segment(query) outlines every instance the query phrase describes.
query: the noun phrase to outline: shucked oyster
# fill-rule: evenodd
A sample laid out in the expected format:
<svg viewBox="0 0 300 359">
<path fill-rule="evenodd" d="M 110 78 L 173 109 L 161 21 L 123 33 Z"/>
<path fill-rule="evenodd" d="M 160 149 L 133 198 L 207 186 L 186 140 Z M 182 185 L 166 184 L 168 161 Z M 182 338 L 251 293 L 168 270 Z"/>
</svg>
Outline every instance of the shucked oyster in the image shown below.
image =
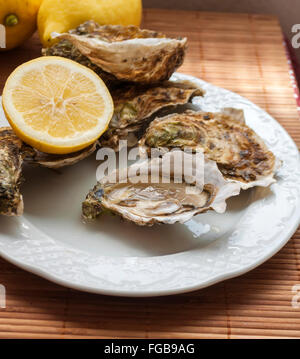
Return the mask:
<svg viewBox="0 0 300 359">
<path fill-rule="evenodd" d="M 141 156 L 144 157 L 151 152 L 151 148 L 158 148 L 163 152 L 163 148 L 181 148 L 202 149 L 207 157 L 211 160 L 216 161 L 219 169 L 226 179 L 238 181 L 243 189 L 245 189 L 255 186 L 268 186 L 275 181 L 274 176 L 278 162 L 273 154 L 267 147 L 261 138 L 251 129 L 245 123 L 244 114 L 242 110 L 229 109 L 224 109 L 223 113 L 211 113 L 187 111 L 181 114 L 174 114 L 160 118 L 155 119 L 148 128 L 144 136 L 139 143 Z"/>
<path fill-rule="evenodd" d="M 107 146 L 118 150 L 119 140 L 128 140 L 128 146 L 131 147 L 137 144 L 138 140 L 148 124 L 151 116 L 159 111 L 163 109 L 180 105 L 184 105 L 191 101 L 196 96 L 204 96 L 204 91 L 191 82 L 185 81 L 180 82 L 168 81 L 158 85 L 146 86 L 129 85 L 123 86 L 111 92 L 114 101 L 115 109 L 113 118 L 110 123 L 108 131 L 102 136 L 100 141 L 102 146 Z"/>
<path fill-rule="evenodd" d="M 174 39 L 168 38 L 163 34 L 157 32 L 146 30 L 142 30 L 134 26 L 126 26 L 112 25 L 100 26 L 93 21 L 88 21 L 80 26 L 76 29 L 64 34 L 53 34 L 53 36 L 59 40 L 66 40 L 72 44 L 75 48 L 93 64 L 97 66 L 104 72 L 112 75 L 117 79 L 123 81 L 129 81 L 147 84 L 152 83 L 157 83 L 169 79 L 172 74 L 183 62 L 187 39 Z M 75 50 L 66 50 L 69 54 L 73 54 L 81 61 L 85 61 L 85 58 L 80 57 Z M 52 52 L 45 50 L 50 54 Z"/>
<path fill-rule="evenodd" d="M 172 224 L 176 222 L 184 223 L 197 214 L 205 212 L 211 208 L 222 214 L 226 208 L 225 200 L 230 197 L 239 194 L 240 188 L 238 184 L 225 181 L 214 161 L 204 160 L 203 154 L 199 162 L 198 154 L 185 153 L 181 151 L 175 151 L 166 154 L 162 157 L 137 163 L 128 168 L 116 171 L 102 179 L 87 196 L 82 207 L 84 219 L 94 219 L 103 212 L 109 211 L 119 215 L 128 220 L 140 225 L 152 225 L 156 223 Z M 191 173 L 182 180 L 182 167 L 190 166 Z M 170 171 L 166 171 L 169 167 Z"/>
<path fill-rule="evenodd" d="M 20 187 L 22 180 L 22 166 L 24 162 L 35 164 L 45 167 L 55 169 L 74 164 L 87 157 L 96 150 L 97 142 L 86 149 L 66 155 L 55 155 L 43 153 L 22 142 L 14 133 L 10 127 L 2 127 L 0 130 L 0 214 L 12 216 L 13 215 L 21 215 L 23 212 L 23 198 L 20 192 Z"/>
</svg>

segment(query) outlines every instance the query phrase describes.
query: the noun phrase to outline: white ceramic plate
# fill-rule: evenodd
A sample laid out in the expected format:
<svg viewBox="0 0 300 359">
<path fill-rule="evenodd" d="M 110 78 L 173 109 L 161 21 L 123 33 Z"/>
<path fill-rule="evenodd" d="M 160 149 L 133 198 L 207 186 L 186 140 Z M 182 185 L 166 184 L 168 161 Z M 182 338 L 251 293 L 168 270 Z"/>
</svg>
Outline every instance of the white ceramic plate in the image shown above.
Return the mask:
<svg viewBox="0 0 300 359">
<path fill-rule="evenodd" d="M 144 296 L 167 295 L 190 291 L 205 287 L 226 279 L 240 275 L 254 268 L 275 254 L 289 239 L 298 227 L 300 218 L 300 174 L 299 153 L 294 143 L 286 132 L 272 117 L 252 103 L 238 95 L 189 76 L 177 74 L 172 79 L 186 79 L 198 82 L 206 91 L 206 97 L 194 99 L 194 104 L 204 110 L 217 111 L 224 107 L 233 107 L 245 109 L 246 123 L 263 138 L 271 150 L 284 162 L 277 176 L 278 181 L 269 188 L 257 188 L 243 192 L 240 196 L 229 200 L 227 213 L 221 215 L 212 212 L 200 215 L 185 224 L 166 225 L 143 228 L 130 223 L 122 222 L 119 217 L 104 216 L 92 224 L 84 224 L 81 220 L 81 204 L 87 192 L 95 183 L 96 168 L 99 164 L 94 155 L 76 165 L 57 172 L 43 168 L 25 168 L 26 181 L 23 187 L 25 214 L 19 218 L 0 217 L 0 255 L 9 261 L 27 270 L 50 280 L 68 287 L 90 292 L 121 296 Z M 1 125 L 7 124 L 1 109 Z"/>
</svg>

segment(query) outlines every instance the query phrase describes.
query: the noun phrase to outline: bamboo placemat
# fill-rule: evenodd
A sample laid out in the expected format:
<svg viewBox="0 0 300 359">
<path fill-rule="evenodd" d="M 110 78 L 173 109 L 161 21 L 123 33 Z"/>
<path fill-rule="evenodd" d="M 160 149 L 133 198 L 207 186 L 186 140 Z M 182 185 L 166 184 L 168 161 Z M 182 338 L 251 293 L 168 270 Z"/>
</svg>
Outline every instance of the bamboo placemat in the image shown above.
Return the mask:
<svg viewBox="0 0 300 359">
<path fill-rule="evenodd" d="M 300 309 L 292 308 L 292 286 L 300 283 L 300 229 L 288 244 L 269 261 L 247 274 L 196 292 L 170 297 L 140 299 L 109 297 L 78 292 L 61 287 L 17 268 L 0 259 L 0 283 L 7 287 L 7 309 L 0 309 L 0 338 L 79 338 L 84 337 L 113 338 L 249 338 L 300 337 Z M 189 49 L 185 64 L 179 71 L 197 76 L 216 85 L 230 89 L 246 97 L 269 112 L 286 128 L 299 146 L 300 142 L 300 125 L 280 28 L 277 18 L 271 16 L 169 11 L 165 10 L 145 10 L 144 27 L 160 30 L 172 35 L 183 35 L 189 37 Z M 0 54 L 0 90 L 8 75 L 17 65 L 39 55 L 40 47 L 37 36 L 21 48 L 8 54 Z"/>
</svg>

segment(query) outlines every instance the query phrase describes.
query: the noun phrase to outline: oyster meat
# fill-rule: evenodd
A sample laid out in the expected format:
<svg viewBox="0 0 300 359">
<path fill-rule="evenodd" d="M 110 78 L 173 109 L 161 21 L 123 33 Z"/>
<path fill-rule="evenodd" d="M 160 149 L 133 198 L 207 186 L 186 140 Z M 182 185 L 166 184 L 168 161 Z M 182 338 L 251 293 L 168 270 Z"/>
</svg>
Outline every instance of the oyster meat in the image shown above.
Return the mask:
<svg viewBox="0 0 300 359">
<path fill-rule="evenodd" d="M 44 50 L 45 55 L 55 53 L 61 55 L 65 52 L 67 57 L 71 56 L 81 62 L 86 62 L 90 68 L 91 64 L 95 65 L 105 73 L 110 74 L 116 79 L 123 81 L 137 82 L 145 84 L 156 83 L 163 81 L 168 80 L 175 70 L 183 63 L 186 47 L 187 38 L 168 38 L 163 34 L 153 31 L 147 30 L 143 30 L 135 26 L 128 26 L 112 25 L 100 26 L 93 21 L 87 21 L 76 29 L 72 30 L 67 33 L 61 34 L 53 33 L 52 36 L 60 41 L 68 41 L 75 47 L 67 49 L 66 42 L 62 45 L 55 45 L 55 50 Z M 79 52 L 83 57 L 79 56 Z"/>
<path fill-rule="evenodd" d="M 212 209 L 222 214 L 226 208 L 226 199 L 239 194 L 241 188 L 238 184 L 225 181 L 214 161 L 205 160 L 197 167 L 197 154 L 185 153 L 179 150 L 165 154 L 163 157 L 137 163 L 125 169 L 118 170 L 101 179 L 94 188 L 90 191 L 82 205 L 83 217 L 88 220 L 94 219 L 102 213 L 108 211 L 119 215 L 125 219 L 140 225 L 146 225 L 150 226 L 156 223 L 172 224 L 176 222 L 184 223 L 196 215 Z M 192 168 L 191 175 L 182 181 L 176 174 L 175 168 L 182 159 L 184 154 L 184 159 Z M 165 168 L 170 168 L 169 176 L 164 172 Z"/>
<path fill-rule="evenodd" d="M 139 143 L 141 157 L 147 157 L 151 152 L 151 148 L 159 149 L 161 153 L 172 148 L 189 148 L 194 150 L 202 149 L 207 157 L 207 158 L 216 162 L 220 171 L 226 179 L 240 182 L 241 188 L 246 189 L 255 186 L 268 186 L 275 181 L 274 176 L 276 170 L 279 164 L 274 155 L 267 147 L 261 138 L 250 128 L 246 125 L 243 111 L 229 108 L 220 113 L 214 113 L 187 111 L 181 114 L 174 114 L 153 120 Z"/>
<path fill-rule="evenodd" d="M 78 152 L 65 155 L 56 155 L 43 153 L 24 143 L 18 138 L 10 127 L 2 127 L 0 130 L 0 214 L 9 216 L 18 215 L 22 215 L 23 211 L 23 198 L 20 191 L 20 187 L 22 180 L 22 166 L 26 161 L 26 163 L 38 165 L 49 168 L 56 169 L 74 164 L 84 159 L 90 155 L 96 150 L 98 142 Z"/>
<path fill-rule="evenodd" d="M 111 92 L 114 101 L 115 109 L 114 115 L 109 125 L 109 129 L 101 138 L 100 142 L 103 147 L 110 147 L 118 150 L 120 140 L 128 140 L 128 146 L 132 147 L 138 143 L 138 139 L 142 134 L 151 120 L 151 116 L 163 109 L 168 109 L 187 104 L 195 97 L 204 95 L 204 91 L 192 82 L 184 81 L 168 81 L 157 85 L 148 86 L 128 85 L 122 86 L 116 89 Z"/>
</svg>

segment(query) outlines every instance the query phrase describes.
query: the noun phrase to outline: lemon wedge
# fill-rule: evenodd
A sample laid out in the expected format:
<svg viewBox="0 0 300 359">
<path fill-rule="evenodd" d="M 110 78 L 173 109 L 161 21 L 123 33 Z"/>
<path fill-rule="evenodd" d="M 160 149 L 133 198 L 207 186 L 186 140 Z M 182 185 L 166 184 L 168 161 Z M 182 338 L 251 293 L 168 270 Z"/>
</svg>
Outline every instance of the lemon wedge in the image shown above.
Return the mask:
<svg viewBox="0 0 300 359">
<path fill-rule="evenodd" d="M 73 61 L 58 57 L 41 57 L 23 64 L 16 69 L 7 80 L 2 96 L 3 107 L 9 122 L 17 135 L 26 143 L 43 152 L 57 154 L 65 154 L 78 151 L 95 142 L 107 128 L 113 114 L 113 102 L 110 94 L 104 83 L 97 74 L 85 67 Z"/>
</svg>

